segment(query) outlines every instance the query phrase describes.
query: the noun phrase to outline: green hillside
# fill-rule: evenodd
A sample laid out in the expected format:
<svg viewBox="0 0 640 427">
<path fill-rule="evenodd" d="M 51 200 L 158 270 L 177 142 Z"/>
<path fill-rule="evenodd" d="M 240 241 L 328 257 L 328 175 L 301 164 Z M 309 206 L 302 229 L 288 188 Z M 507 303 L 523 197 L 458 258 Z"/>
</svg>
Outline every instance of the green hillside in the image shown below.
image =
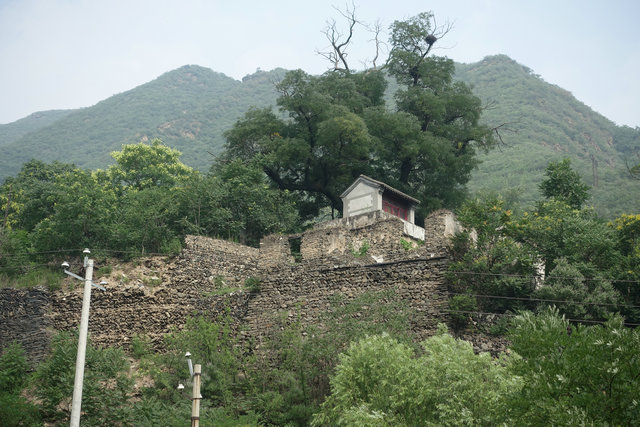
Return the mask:
<svg viewBox="0 0 640 427">
<path fill-rule="evenodd" d="M 511 131 L 505 130 L 503 134 L 506 145 L 481 157 L 483 162 L 474 174 L 469 186 L 471 191 L 488 190 L 501 191 L 510 190 L 519 196 L 521 203 L 530 204 L 539 197 L 538 185 L 549 162 L 568 157 L 585 182 L 592 187 L 592 202 L 601 215 L 610 216 L 625 212 L 640 212 L 640 182 L 629 178 L 624 162 L 624 155 L 630 154 L 631 144 L 621 138 L 622 134 L 629 133 L 637 139 L 640 132 L 618 127 L 612 122 L 577 100 L 570 92 L 546 82 L 526 67 L 503 55 L 496 55 L 472 64 L 457 64 L 457 77 L 473 86 L 476 94 L 490 106 L 484 113 L 484 121 L 494 126 L 504 123 Z"/>
<path fill-rule="evenodd" d="M 0 126 L 0 178 L 15 175 L 23 162 L 35 158 L 47 161 L 58 160 L 93 169 L 104 168 L 112 162 L 109 152 L 120 150 L 122 145 L 157 138 L 182 152 L 182 159 L 187 165 L 206 170 L 224 143 L 222 134 L 251 106 L 274 105 L 277 95 L 273 86 L 284 74 L 286 70 L 259 71 L 238 81 L 204 67 L 189 65 L 169 72 L 148 83 L 83 109 L 37 113 L 13 123 Z M 548 162 L 570 157 L 573 166 L 593 188 L 591 201 L 601 214 L 609 217 L 624 212 L 640 212 L 640 181 L 629 178 L 624 162 L 625 158 L 636 162 L 640 143 L 640 131 L 618 126 L 579 101 L 567 91 L 546 82 L 526 67 L 503 55 L 496 55 L 472 64 L 457 64 L 457 77 L 473 86 L 476 94 L 492 107 L 485 110 L 484 121 L 495 126 L 506 123 L 502 132 L 506 145 L 480 157 L 483 161 L 469 184 L 469 190 L 509 192 L 528 206 L 539 198 L 538 185 Z"/>
<path fill-rule="evenodd" d="M 51 110 L 47 111 L 37 112 L 14 122 L 0 125 L 0 147 L 8 144 L 32 132 L 34 132 L 55 122 L 65 116 L 76 110 Z"/>
<path fill-rule="evenodd" d="M 211 155 L 219 152 L 223 143 L 222 133 L 227 129 L 252 105 L 263 106 L 275 103 L 276 94 L 272 82 L 277 80 L 284 70 L 275 70 L 268 72 L 258 72 L 246 78 L 241 82 L 203 67 L 190 65 L 164 74 L 155 80 L 131 90 L 111 97 L 91 107 L 75 111 L 52 123 L 0 147 L 0 178 L 16 174 L 22 163 L 32 158 L 70 162 L 86 168 L 103 168 L 112 162 L 109 152 L 121 149 L 121 145 L 159 138 L 166 144 L 183 151 L 183 162 L 199 168 L 208 168 L 212 159 Z"/>
</svg>

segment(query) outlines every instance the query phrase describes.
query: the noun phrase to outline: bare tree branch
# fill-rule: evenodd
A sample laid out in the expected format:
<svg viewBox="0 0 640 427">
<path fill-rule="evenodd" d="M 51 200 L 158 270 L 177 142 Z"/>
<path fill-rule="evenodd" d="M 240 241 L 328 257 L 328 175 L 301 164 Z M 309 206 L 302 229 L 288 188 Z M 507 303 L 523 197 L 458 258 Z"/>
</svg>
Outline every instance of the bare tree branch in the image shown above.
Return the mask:
<svg viewBox="0 0 640 427">
<path fill-rule="evenodd" d="M 343 11 L 335 7 L 333 8 L 347 21 L 348 29 L 346 36 L 338 29 L 337 22 L 333 19 L 327 21 L 327 25 L 322 32 L 330 43 L 329 51 L 321 51 L 317 50 L 316 52 L 330 61 L 334 70 L 350 70 L 349 66 L 347 62 L 347 58 L 348 54 L 347 49 L 352 40 L 354 34 L 354 30 L 357 24 L 362 24 L 357 20 L 355 12 L 357 7 L 352 3 L 350 9 L 347 5 Z"/>
<path fill-rule="evenodd" d="M 369 66 L 368 60 L 361 61 L 365 70 L 374 71 L 385 69 L 386 63 L 379 67 L 377 63 L 382 53 L 383 48 L 387 48 L 387 43 L 381 40 L 380 37 L 383 31 L 382 28 L 382 22 L 378 19 L 374 24 L 366 26 L 367 31 L 373 34 L 373 38 L 367 41 L 374 43 L 375 51 L 374 57 L 371 61 L 371 66 Z"/>
</svg>

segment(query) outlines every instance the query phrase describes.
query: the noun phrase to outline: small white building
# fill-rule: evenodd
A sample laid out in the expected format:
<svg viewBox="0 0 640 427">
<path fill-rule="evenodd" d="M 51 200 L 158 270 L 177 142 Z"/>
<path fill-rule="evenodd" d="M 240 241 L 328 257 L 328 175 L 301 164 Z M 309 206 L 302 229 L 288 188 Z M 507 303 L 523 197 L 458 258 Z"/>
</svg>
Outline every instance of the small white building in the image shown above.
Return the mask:
<svg viewBox="0 0 640 427">
<path fill-rule="evenodd" d="M 413 224 L 415 221 L 415 208 L 420 202 L 416 199 L 382 182 L 373 179 L 364 175 L 360 175 L 340 196 L 343 202 L 343 217 L 349 217 L 371 212 L 380 211 L 387 212 L 404 220 Z"/>
<path fill-rule="evenodd" d="M 361 175 L 340 195 L 343 202 L 343 218 L 351 217 L 378 211 L 382 211 L 402 219 L 405 223 L 406 234 L 419 239 L 424 239 L 424 229 L 415 225 L 415 208 L 420 202 L 416 199 L 380 181 L 376 180 L 364 175 Z"/>
</svg>

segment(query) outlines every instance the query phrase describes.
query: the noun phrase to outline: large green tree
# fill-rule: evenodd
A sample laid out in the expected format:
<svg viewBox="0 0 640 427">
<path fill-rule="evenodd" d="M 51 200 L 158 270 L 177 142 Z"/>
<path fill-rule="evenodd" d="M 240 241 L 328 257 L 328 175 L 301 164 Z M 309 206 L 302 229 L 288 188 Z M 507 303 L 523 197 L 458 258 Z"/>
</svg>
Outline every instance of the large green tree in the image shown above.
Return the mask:
<svg viewBox="0 0 640 427">
<path fill-rule="evenodd" d="M 439 425 L 447 426 L 512 424 L 514 420 L 509 417 L 508 398 L 517 394 L 522 386 L 521 379 L 511 374 L 508 368 L 511 361 L 505 358 L 500 361 L 493 360 L 488 353 L 475 354 L 470 343 L 455 338 L 445 333 L 427 339 L 423 344 L 424 353 L 418 358 L 411 347 L 402 344 L 387 335 L 369 336 L 352 343 L 348 350 L 339 357 L 341 361 L 331 381 L 332 393 L 322 406 L 322 410 L 314 417 L 313 425 L 321 426 L 328 425 L 347 426 L 358 425 L 392 426 Z"/>
<path fill-rule="evenodd" d="M 335 58 L 341 58 L 344 65 L 319 76 L 312 76 L 300 70 L 290 71 L 278 85 L 280 116 L 269 110 L 251 110 L 227 132 L 226 159 L 237 158 L 258 164 L 276 187 L 300 193 L 298 206 L 303 217 L 314 216 L 323 205 L 341 212 L 342 206 L 339 195 L 359 174 L 369 174 L 423 201 L 419 217 L 436 208 L 456 206 L 464 197 L 471 170 L 477 164 L 476 153 L 478 147 L 489 148 L 494 145 L 493 130 L 479 123 L 482 104 L 467 85 L 453 81 L 454 65 L 452 60 L 432 55 L 431 48 L 446 31 L 436 27 L 432 13 L 424 13 L 405 21 L 391 24 L 390 54 L 387 65 L 355 72 L 347 65 L 344 53 L 347 46 L 334 40 Z M 386 75 L 395 78 L 400 85 L 393 109 L 384 105 L 384 93 L 387 86 Z M 347 14 L 352 25 L 355 19 L 352 14 Z"/>
<path fill-rule="evenodd" d="M 516 414 L 520 425 L 634 425 L 640 417 L 640 406 L 637 399 L 637 386 L 640 375 L 640 335 L 639 330 L 625 327 L 621 318 L 617 315 L 602 325 L 587 326 L 581 325 L 573 326 L 554 309 L 548 309 L 536 316 L 530 313 L 525 313 L 516 317 L 510 330 L 509 336 L 512 342 L 512 349 L 521 356 L 515 363 L 513 373 L 523 378 L 523 390 L 510 405 Z"/>
<path fill-rule="evenodd" d="M 455 70 L 454 62 L 449 58 L 432 55 L 432 49 L 439 39 L 446 34 L 449 28 L 436 27 L 433 13 L 422 13 L 405 21 L 396 21 L 391 26 L 391 50 L 388 63 L 388 73 L 401 85 L 395 97 L 398 112 L 408 113 L 413 119 L 419 130 L 412 138 L 404 138 L 409 148 L 393 154 L 385 160 L 398 163 L 393 177 L 422 199 L 426 209 L 455 206 L 463 200 L 465 193 L 465 185 L 470 178 L 471 171 L 477 164 L 476 152 L 478 148 L 488 149 L 494 145 L 494 130 L 479 123 L 482 107 L 480 99 L 473 95 L 470 87 L 463 83 L 452 81 Z"/>
<path fill-rule="evenodd" d="M 459 218 L 468 230 L 455 237 L 451 253 L 453 260 L 448 278 L 449 286 L 454 295 L 463 294 L 477 295 L 477 306 L 485 311 L 498 311 L 522 309 L 541 309 L 550 304 L 556 304 L 563 314 L 574 320 L 606 319 L 611 313 L 624 311 L 634 322 L 638 312 L 631 306 L 636 305 L 638 292 L 635 285 L 636 276 L 634 272 L 638 257 L 634 255 L 637 237 L 637 222 L 634 215 L 625 215 L 613 223 L 608 223 L 597 216 L 591 208 L 577 208 L 568 204 L 567 195 L 577 195 L 575 189 L 585 188 L 578 176 L 570 167 L 568 162 L 550 163 L 544 188 L 550 188 L 534 211 L 514 214 L 499 197 L 467 201 L 459 211 Z M 579 206 L 585 201 L 582 197 L 573 201 Z"/>
<path fill-rule="evenodd" d="M 588 191 L 589 187 L 583 183 L 582 179 L 578 173 L 571 168 L 571 163 L 569 159 L 563 159 L 562 161 L 549 163 L 546 169 L 545 178 L 540 185 L 540 189 L 545 198 L 558 200 L 564 202 L 573 208 L 580 209 L 589 197 Z"/>
</svg>

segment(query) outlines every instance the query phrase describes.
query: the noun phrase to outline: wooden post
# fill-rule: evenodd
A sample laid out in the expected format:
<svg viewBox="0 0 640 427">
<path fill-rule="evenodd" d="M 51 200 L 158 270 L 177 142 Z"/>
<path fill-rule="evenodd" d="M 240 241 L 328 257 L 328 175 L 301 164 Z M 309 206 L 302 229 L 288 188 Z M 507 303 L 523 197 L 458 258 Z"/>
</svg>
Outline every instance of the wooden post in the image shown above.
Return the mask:
<svg viewBox="0 0 640 427">
<path fill-rule="evenodd" d="M 201 401 L 202 397 L 200 393 L 201 371 L 201 365 L 197 363 L 194 367 L 193 387 L 192 408 L 191 427 L 199 427 L 200 399 Z"/>
</svg>

